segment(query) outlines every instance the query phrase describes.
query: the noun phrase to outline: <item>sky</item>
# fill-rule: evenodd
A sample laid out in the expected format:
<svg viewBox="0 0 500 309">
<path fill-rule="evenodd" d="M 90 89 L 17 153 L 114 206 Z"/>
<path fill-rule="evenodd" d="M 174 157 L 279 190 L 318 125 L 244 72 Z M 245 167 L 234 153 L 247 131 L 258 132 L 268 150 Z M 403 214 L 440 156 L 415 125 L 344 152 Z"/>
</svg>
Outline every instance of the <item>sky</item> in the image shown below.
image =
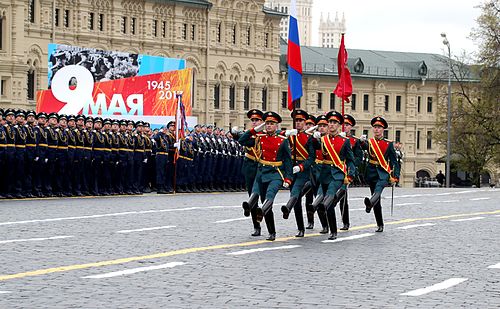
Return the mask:
<svg viewBox="0 0 500 309">
<path fill-rule="evenodd" d="M 318 29 L 321 11 L 325 19 L 329 11 L 333 20 L 337 11 L 340 19 L 344 12 L 346 20 L 346 29 L 345 40 L 346 48 L 416 52 L 444 54 L 444 47 L 440 33 L 445 32 L 450 43 L 452 55 L 459 55 L 464 51 L 469 54 L 477 52 L 477 44 L 468 38 L 473 27 L 476 27 L 476 20 L 480 13 L 478 6 L 482 0 L 419 0 L 415 1 L 395 0 L 314 0 L 313 13 L 313 29 Z M 314 31 L 312 39 L 313 45 L 319 45 L 317 31 Z"/>
</svg>

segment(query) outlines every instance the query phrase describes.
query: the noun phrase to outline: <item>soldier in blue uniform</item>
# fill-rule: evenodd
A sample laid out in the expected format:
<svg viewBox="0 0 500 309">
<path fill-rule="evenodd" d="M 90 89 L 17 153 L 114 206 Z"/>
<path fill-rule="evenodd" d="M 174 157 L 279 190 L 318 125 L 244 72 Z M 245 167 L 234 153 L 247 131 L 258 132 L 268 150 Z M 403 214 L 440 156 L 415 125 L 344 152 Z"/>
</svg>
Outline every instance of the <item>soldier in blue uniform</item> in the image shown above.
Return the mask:
<svg viewBox="0 0 500 309">
<path fill-rule="evenodd" d="M 170 121 L 167 125 L 166 137 L 168 141 L 168 156 L 166 176 L 165 190 L 169 193 L 173 193 L 174 191 L 173 183 L 174 177 L 174 164 L 175 164 L 174 160 L 176 149 L 174 145 L 175 143 L 175 121 Z"/>
<path fill-rule="evenodd" d="M 83 137 L 84 146 L 83 159 L 83 172 L 82 195 L 90 195 L 94 188 L 94 177 L 92 161 L 93 159 L 93 144 L 94 136 L 92 132 L 94 123 L 93 122 L 93 117 L 89 116 L 85 118 L 85 125 L 81 130 Z"/>
<path fill-rule="evenodd" d="M 176 192 L 183 193 L 188 193 L 192 191 L 187 187 L 191 180 L 192 164 L 193 159 L 194 155 L 193 146 L 191 140 L 192 138 L 189 136 L 184 139 L 181 139 L 179 143 L 180 143 L 179 154 L 178 159 L 176 163 L 177 165 L 177 184 L 176 182 L 177 187 Z"/>
<path fill-rule="evenodd" d="M 133 135 L 134 141 L 134 164 L 133 181 L 134 185 L 133 186 L 133 190 L 134 194 L 142 194 L 142 187 L 143 167 L 145 159 L 144 148 L 145 150 L 145 143 L 144 139 L 142 135 L 143 123 L 142 121 L 136 121 L 136 130 Z"/>
<path fill-rule="evenodd" d="M 274 241 L 276 237 L 276 233 L 272 208 L 273 203 L 276 195 L 281 186 L 287 188 L 291 185 L 292 169 L 291 154 L 287 137 L 277 134 L 278 124 L 282 121 L 280 116 L 274 112 L 266 112 L 263 116 L 264 123 L 256 127 L 246 131 L 239 140 L 242 145 L 249 147 L 253 147 L 259 144 L 260 150 L 257 172 L 251 195 L 248 201 L 243 203 L 245 214 L 249 213 L 251 209 L 256 207 L 256 219 L 259 223 L 264 216 L 269 234 L 267 240 Z M 257 199 L 259 195 L 263 204 L 262 208 L 257 206 Z M 261 133 L 264 129 L 265 125 L 265 133 Z M 256 136 L 255 140 L 251 136 Z"/>
<path fill-rule="evenodd" d="M 14 125 L 15 139 L 15 180 L 14 197 L 19 198 L 30 197 L 32 193 L 25 194 L 23 189 L 25 174 L 26 139 L 27 135 L 27 131 L 24 123 L 25 121 L 25 115 L 24 111 L 19 110 L 16 114 L 16 124 Z"/>
<path fill-rule="evenodd" d="M 382 215 L 381 198 L 382 192 L 387 185 L 391 184 L 395 184 L 399 182 L 400 171 L 400 167 L 397 160 L 393 142 L 388 140 L 384 139 L 383 134 L 384 130 L 388 127 L 387 121 L 383 118 L 379 116 L 371 119 L 371 124 L 373 129 L 374 137 L 369 139 L 367 142 L 362 143 L 362 147 L 369 152 L 369 162 L 366 171 L 366 180 L 370 187 L 371 197 L 365 197 L 364 202 L 368 214 L 373 207 L 376 221 L 378 227 L 376 232 L 383 232 L 384 228 L 384 224 Z"/>
<path fill-rule="evenodd" d="M 92 163 L 93 179 L 93 183 L 91 187 L 91 194 L 95 196 L 103 195 L 104 181 L 104 160 L 106 149 L 106 144 L 105 137 L 101 131 L 103 122 L 102 118 L 96 117 L 94 120 L 94 129 L 92 130 L 93 140 L 93 156 Z"/>
<path fill-rule="evenodd" d="M 70 121 L 70 131 L 74 138 L 74 143 L 72 139 L 72 142 L 75 146 L 73 162 L 72 179 L 74 194 L 77 196 L 82 196 L 83 172 L 84 167 L 83 162 L 85 149 L 84 148 L 84 135 L 82 131 L 84 124 L 85 120 L 85 116 L 81 115 L 77 115 L 74 121 Z"/>
<path fill-rule="evenodd" d="M 60 197 L 66 196 L 70 196 L 69 189 L 69 182 L 66 176 L 67 175 L 69 158 L 68 148 L 69 144 L 69 139 L 67 127 L 67 115 L 59 115 L 59 126 L 56 130 L 58 141 L 56 160 L 57 161 L 55 194 Z"/>
<path fill-rule="evenodd" d="M 143 129 L 143 135 L 145 142 L 145 156 L 146 162 L 144 163 L 143 174 L 143 193 L 150 193 L 152 190 L 152 186 L 154 186 L 154 164 L 155 156 L 153 153 L 153 144 L 152 140 L 150 124 L 145 121 Z"/>
<path fill-rule="evenodd" d="M 48 146 L 47 141 L 47 133 L 45 129 L 47 124 L 47 114 L 43 112 L 36 115 L 37 124 L 34 129 L 36 133 L 37 137 L 36 157 L 34 166 L 33 177 L 34 195 L 38 197 L 44 197 L 43 187 L 43 183 L 42 178 L 45 177 L 46 167 L 47 150 Z"/>
<path fill-rule="evenodd" d="M 165 132 L 166 128 L 162 128 L 154 137 L 156 148 L 156 178 L 157 194 L 167 194 L 168 192 L 166 186 L 167 178 L 166 180 L 167 174 L 168 153 L 169 147 L 169 141 Z"/>
<path fill-rule="evenodd" d="M 4 126 L 5 136 L 5 147 L 4 151 L 5 165 L 5 180 L 6 187 L 4 197 L 10 199 L 14 198 L 15 176 L 15 168 L 16 160 L 16 147 L 15 149 L 16 141 L 16 134 L 14 126 L 15 124 L 15 112 L 11 109 L 7 109 L 4 116 L 6 122 Z"/>
<path fill-rule="evenodd" d="M 34 179 L 34 175 L 36 171 L 36 167 L 40 157 L 37 157 L 38 134 L 37 127 L 35 122 L 36 114 L 34 111 L 26 111 L 26 119 L 27 123 L 25 126 L 26 137 L 25 174 L 23 188 L 24 186 L 24 193 L 26 197 L 32 197 L 36 196 Z"/>
<path fill-rule="evenodd" d="M 43 179 L 44 195 L 50 197 L 54 196 L 54 189 L 56 185 L 55 177 L 55 173 L 57 161 L 58 133 L 57 130 L 58 116 L 56 113 L 50 113 L 48 117 L 48 125 L 45 129 L 46 134 L 47 138 L 47 149 L 45 161 L 46 166 L 45 173 Z"/>
</svg>

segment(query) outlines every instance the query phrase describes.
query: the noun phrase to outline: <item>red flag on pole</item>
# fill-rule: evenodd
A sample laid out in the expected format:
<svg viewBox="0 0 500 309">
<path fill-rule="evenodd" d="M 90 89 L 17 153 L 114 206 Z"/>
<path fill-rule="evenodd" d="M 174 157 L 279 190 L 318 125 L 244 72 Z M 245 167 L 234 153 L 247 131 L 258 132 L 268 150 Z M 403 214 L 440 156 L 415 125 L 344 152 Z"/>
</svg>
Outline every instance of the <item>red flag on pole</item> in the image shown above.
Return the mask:
<svg viewBox="0 0 500 309">
<path fill-rule="evenodd" d="M 344 34 L 342 34 L 341 43 L 339 49 L 337 61 L 339 79 L 336 87 L 334 93 L 344 101 L 349 103 L 349 97 L 352 93 L 353 88 L 352 83 L 350 72 L 347 66 L 348 54 L 345 48 L 344 41 Z"/>
</svg>

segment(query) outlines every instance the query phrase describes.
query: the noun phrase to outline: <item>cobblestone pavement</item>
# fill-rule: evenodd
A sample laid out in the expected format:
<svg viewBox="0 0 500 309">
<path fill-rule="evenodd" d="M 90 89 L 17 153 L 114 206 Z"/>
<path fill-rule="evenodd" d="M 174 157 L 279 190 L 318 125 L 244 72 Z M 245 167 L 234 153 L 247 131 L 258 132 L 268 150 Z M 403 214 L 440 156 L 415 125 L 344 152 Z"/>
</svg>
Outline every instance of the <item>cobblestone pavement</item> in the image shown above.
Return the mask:
<svg viewBox="0 0 500 309">
<path fill-rule="evenodd" d="M 293 214 L 288 221 L 281 218 L 280 206 L 287 201 L 287 192 L 280 191 L 274 207 L 278 236 L 275 242 L 265 242 L 266 231 L 264 226 L 262 237 L 251 237 L 252 228 L 250 220 L 242 215 L 241 203 L 246 197 L 246 193 L 157 195 L 153 194 L 143 196 L 0 201 L 0 308 L 234 308 L 238 307 L 281 308 L 299 307 L 382 308 L 496 308 L 500 307 L 500 189 L 396 189 L 394 195 L 395 215 L 390 215 L 390 189 L 385 190 L 382 201 L 386 226 L 384 233 L 374 233 L 374 215 L 365 213 L 362 198 L 369 193 L 367 188 L 351 188 L 350 192 L 351 230 L 339 234 L 339 241 L 332 243 L 323 242 L 327 237 L 317 234 L 319 222 L 316 216 L 316 229 L 306 231 L 306 238 L 295 239 L 296 228 Z"/>
</svg>

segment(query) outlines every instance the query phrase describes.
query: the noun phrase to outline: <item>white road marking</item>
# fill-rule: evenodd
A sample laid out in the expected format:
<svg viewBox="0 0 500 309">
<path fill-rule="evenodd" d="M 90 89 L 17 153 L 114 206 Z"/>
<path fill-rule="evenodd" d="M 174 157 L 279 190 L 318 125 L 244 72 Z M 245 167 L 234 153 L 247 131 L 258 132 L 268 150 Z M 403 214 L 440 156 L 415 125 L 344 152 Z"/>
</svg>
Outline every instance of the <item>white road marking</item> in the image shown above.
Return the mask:
<svg viewBox="0 0 500 309">
<path fill-rule="evenodd" d="M 400 204 L 396 204 L 396 206 L 403 206 L 416 205 L 420 205 L 423 203 L 402 203 Z"/>
<path fill-rule="evenodd" d="M 341 242 L 347 240 L 353 240 L 367 237 L 375 235 L 374 233 L 365 233 L 363 234 L 355 235 L 347 237 L 338 238 L 334 240 L 327 240 L 321 241 L 324 243 L 332 243 Z"/>
<path fill-rule="evenodd" d="M 435 203 L 452 203 L 459 202 L 459 200 L 445 200 L 441 201 L 435 201 Z"/>
<path fill-rule="evenodd" d="M 471 217 L 473 218 L 457 219 L 451 220 L 449 221 L 456 222 L 471 221 L 480 220 L 485 218 L 483 217 Z"/>
<path fill-rule="evenodd" d="M 471 201 L 487 200 L 488 200 L 491 198 L 485 197 L 481 198 L 477 198 L 469 199 Z"/>
<path fill-rule="evenodd" d="M 424 224 L 419 224 L 409 225 L 405 226 L 397 227 L 397 229 L 405 230 L 419 227 L 432 226 L 436 225 L 432 223 L 426 223 Z"/>
<path fill-rule="evenodd" d="M 13 292 L 7 291 L 0 291 L 0 294 L 9 294 Z"/>
<path fill-rule="evenodd" d="M 226 223 L 230 222 L 239 221 L 248 220 L 247 216 L 242 218 L 228 219 L 216 221 L 215 223 Z"/>
<path fill-rule="evenodd" d="M 133 274 L 146 271 L 162 269 L 169 268 L 171 268 L 186 264 L 183 262 L 172 262 L 168 263 L 154 266 L 142 267 L 113 272 L 96 275 L 92 275 L 83 277 L 81 278 L 90 279 L 98 279 L 115 277 L 120 276 Z"/>
<path fill-rule="evenodd" d="M 56 237 L 41 238 L 37 238 L 21 239 L 17 239 L 0 241 L 0 244 L 12 243 L 21 242 L 33 242 L 38 241 L 51 240 L 62 239 L 71 238 L 75 236 L 54 236 Z"/>
<path fill-rule="evenodd" d="M 266 248 L 261 248 L 251 249 L 233 252 L 227 253 L 227 255 L 241 255 L 253 253 L 258 252 L 268 251 L 286 249 L 291 249 L 301 247 L 301 245 L 289 245 L 285 246 L 276 247 Z"/>
<path fill-rule="evenodd" d="M 0 222 L 0 226 L 22 224 L 35 223 L 50 222 L 70 220 L 89 219 L 107 217 L 119 216 L 132 215 L 154 213 L 171 212 L 182 211 L 214 209 L 237 208 L 241 208 L 241 206 L 205 206 L 203 207 L 195 207 L 179 208 L 165 209 L 155 210 L 135 211 L 115 213 L 102 214 L 81 216 L 69 217 L 54 218 L 42 219 L 26 220 L 22 221 Z"/>
<path fill-rule="evenodd" d="M 500 215 L 495 215 L 495 217 L 500 217 Z"/>
<path fill-rule="evenodd" d="M 349 209 L 349 211 L 365 211 L 365 208 L 356 208 L 354 209 Z"/>
<path fill-rule="evenodd" d="M 440 283 L 427 287 L 407 292 L 401 294 L 399 295 L 412 296 L 420 296 L 435 291 L 447 289 L 451 287 L 461 283 L 469 279 L 465 278 L 451 278 L 449 279 L 444 281 Z"/>
<path fill-rule="evenodd" d="M 174 228 L 177 226 L 162 226 L 158 227 L 154 227 L 138 229 L 126 230 L 122 230 L 115 232 L 117 233 L 121 233 L 125 234 L 126 233 L 138 232 L 147 231 L 158 230 L 165 229 Z"/>
<path fill-rule="evenodd" d="M 489 268 L 496 269 L 500 269 L 500 263 L 497 264 L 489 266 L 487 267 Z"/>
</svg>

